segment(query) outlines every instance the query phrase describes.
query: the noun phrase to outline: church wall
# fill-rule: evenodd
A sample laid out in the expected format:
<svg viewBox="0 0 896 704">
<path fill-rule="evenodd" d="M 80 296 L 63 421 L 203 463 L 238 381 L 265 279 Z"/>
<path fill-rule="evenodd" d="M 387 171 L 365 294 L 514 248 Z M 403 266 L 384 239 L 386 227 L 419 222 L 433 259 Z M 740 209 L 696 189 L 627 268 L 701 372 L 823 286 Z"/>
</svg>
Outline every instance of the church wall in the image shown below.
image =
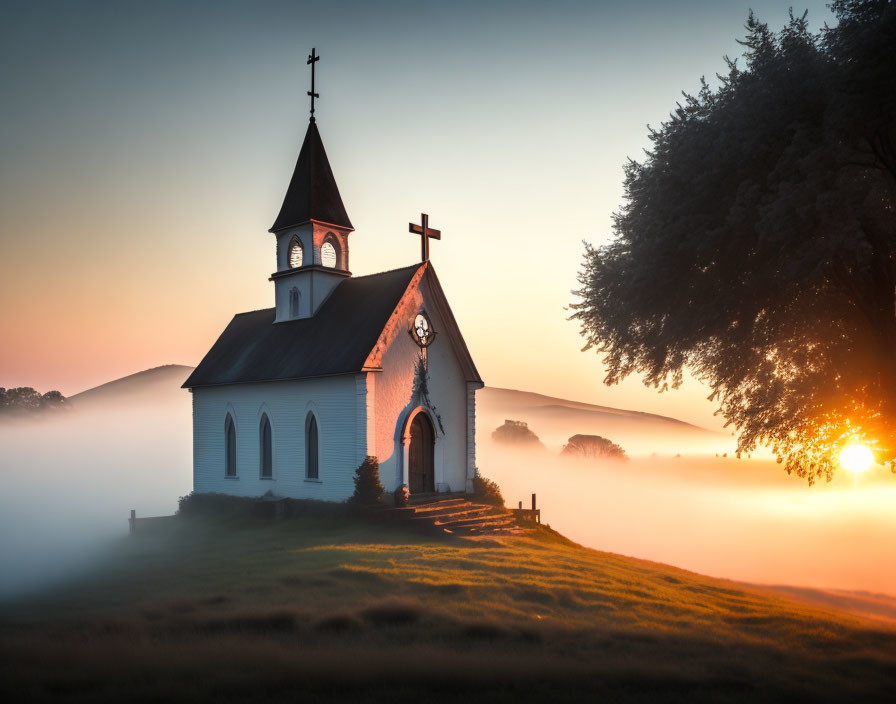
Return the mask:
<svg viewBox="0 0 896 704">
<path fill-rule="evenodd" d="M 422 289 L 424 294 L 424 305 L 436 331 L 443 331 L 428 349 L 430 376 L 430 396 L 441 419 L 447 439 L 443 453 L 443 461 L 448 473 L 443 480 L 449 484 L 452 491 L 464 491 L 466 487 L 467 463 L 467 386 L 466 379 L 448 335 L 444 332 L 447 326 L 429 300 L 427 282 L 424 277 Z"/>
<path fill-rule="evenodd" d="M 270 491 L 279 496 L 336 501 L 347 499 L 354 491 L 353 477 L 357 465 L 357 388 L 354 376 L 193 389 L 194 463 L 194 491 L 201 493 L 217 492 L 240 496 L 260 496 Z M 314 410 L 319 429 L 319 481 L 305 479 L 305 422 L 309 408 Z M 259 428 L 262 412 L 267 412 L 272 427 L 273 479 L 260 479 L 260 441 Z M 228 409 L 233 413 L 236 426 L 237 478 L 225 478 L 224 455 L 224 424 Z"/>
<path fill-rule="evenodd" d="M 467 384 L 445 329 L 445 324 L 430 301 L 425 276 L 420 285 L 422 297 L 413 302 L 413 307 L 404 313 L 407 317 L 407 327 L 421 307 L 425 309 L 437 333 L 436 339 L 428 349 L 429 391 L 430 404 L 438 417 L 433 419 L 438 438 L 435 453 L 436 482 L 447 484 L 451 491 L 465 491 L 468 459 L 467 430 Z M 375 449 L 380 462 L 380 478 L 387 491 L 393 491 L 403 480 L 402 468 L 403 460 L 401 438 L 403 422 L 409 412 L 423 403 L 413 397 L 414 389 L 415 365 L 421 351 L 406 330 L 401 329 L 385 352 L 381 364 L 383 371 L 376 374 L 375 399 Z"/>
<path fill-rule="evenodd" d="M 387 491 L 394 491 L 402 482 L 402 456 L 401 435 L 402 429 L 399 424 L 399 416 L 409 410 L 414 384 L 414 366 L 419 349 L 409 336 L 402 330 L 385 352 L 381 363 L 384 371 L 376 374 L 375 417 L 375 453 L 380 463 L 380 479 Z"/>
</svg>

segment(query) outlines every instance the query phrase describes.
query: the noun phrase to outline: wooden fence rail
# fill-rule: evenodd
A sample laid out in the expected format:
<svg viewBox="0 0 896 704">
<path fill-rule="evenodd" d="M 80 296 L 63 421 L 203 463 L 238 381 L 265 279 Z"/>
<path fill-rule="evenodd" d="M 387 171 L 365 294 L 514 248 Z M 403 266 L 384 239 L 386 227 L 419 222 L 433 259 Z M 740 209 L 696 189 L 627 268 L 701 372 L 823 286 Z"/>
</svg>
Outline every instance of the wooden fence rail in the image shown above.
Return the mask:
<svg viewBox="0 0 896 704">
<path fill-rule="evenodd" d="M 174 518 L 175 515 L 150 517 L 144 517 L 138 518 L 136 515 L 136 511 L 132 509 L 130 512 L 130 517 L 128 518 L 129 530 L 129 535 L 134 535 L 137 531 L 138 527 L 144 529 L 161 524 Z"/>
<path fill-rule="evenodd" d="M 522 522 L 541 523 L 540 509 L 537 508 L 536 503 L 536 495 L 534 492 L 531 496 L 531 509 L 523 508 L 522 501 L 519 501 L 518 508 L 510 509 L 511 512 L 518 522 Z"/>
</svg>

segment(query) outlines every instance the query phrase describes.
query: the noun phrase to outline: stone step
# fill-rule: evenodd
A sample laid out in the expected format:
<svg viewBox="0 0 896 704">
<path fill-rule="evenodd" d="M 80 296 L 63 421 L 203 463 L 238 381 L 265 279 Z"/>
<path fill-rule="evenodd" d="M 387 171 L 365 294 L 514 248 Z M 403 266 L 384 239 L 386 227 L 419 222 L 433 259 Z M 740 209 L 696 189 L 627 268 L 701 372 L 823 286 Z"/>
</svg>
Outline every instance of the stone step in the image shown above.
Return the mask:
<svg viewBox="0 0 896 704">
<path fill-rule="evenodd" d="M 493 515 L 494 516 L 462 518 L 453 520 L 445 521 L 440 520 L 435 522 L 436 526 L 455 528 L 464 527 L 475 528 L 511 525 L 514 521 L 511 516 Z"/>
<path fill-rule="evenodd" d="M 426 524 L 433 525 L 443 525 L 463 520 L 481 520 L 487 517 L 481 514 L 460 514 L 456 515 L 439 517 L 427 517 L 409 518 L 409 523 L 422 525 Z"/>
<path fill-rule="evenodd" d="M 429 509 L 417 509 L 414 516 L 423 517 L 435 517 L 459 513 L 476 512 L 485 512 L 490 510 L 489 507 L 477 504 L 465 503 L 467 504 L 457 504 Z"/>
<path fill-rule="evenodd" d="M 413 509 L 419 514 L 431 513 L 433 512 L 447 510 L 454 510 L 473 505 L 475 505 L 468 501 L 461 500 L 457 501 L 449 501 L 410 506 Z"/>
<path fill-rule="evenodd" d="M 469 537 L 484 536 L 482 537 L 495 536 L 523 536 L 530 533 L 532 529 L 517 527 L 519 526 L 508 526 L 478 532 L 471 532 Z"/>
<path fill-rule="evenodd" d="M 474 518 L 478 517 L 482 518 L 492 516 L 504 516 L 508 514 L 499 511 L 495 511 L 493 507 L 478 505 L 472 505 L 468 507 L 461 507 L 450 510 L 446 509 L 441 511 L 426 512 L 424 513 L 419 512 L 410 517 L 412 521 L 422 521 L 429 520 L 433 521 L 444 522 L 466 518 Z"/>
<path fill-rule="evenodd" d="M 389 518 L 405 520 L 412 523 L 422 523 L 453 518 L 458 518 L 490 515 L 495 513 L 492 506 L 467 503 L 463 504 L 456 504 L 422 511 L 419 507 L 386 507 L 374 509 L 375 514 Z"/>
<path fill-rule="evenodd" d="M 443 532 L 455 535 L 472 537 L 481 536 L 525 535 L 528 531 L 512 525 L 496 525 L 494 526 L 459 526 L 452 528 L 442 527 Z"/>
<path fill-rule="evenodd" d="M 464 501 L 468 500 L 465 494 L 459 493 L 429 493 L 425 494 L 412 494 L 409 498 L 409 505 L 413 506 L 451 501 Z"/>
<path fill-rule="evenodd" d="M 426 534 L 435 534 L 465 536 L 474 539 L 478 537 L 527 535 L 531 529 L 516 524 L 514 516 L 505 507 L 475 502 L 473 496 L 461 493 L 451 494 L 439 494 L 411 495 L 408 507 L 387 509 L 383 511 L 389 519 L 393 519 Z"/>
</svg>

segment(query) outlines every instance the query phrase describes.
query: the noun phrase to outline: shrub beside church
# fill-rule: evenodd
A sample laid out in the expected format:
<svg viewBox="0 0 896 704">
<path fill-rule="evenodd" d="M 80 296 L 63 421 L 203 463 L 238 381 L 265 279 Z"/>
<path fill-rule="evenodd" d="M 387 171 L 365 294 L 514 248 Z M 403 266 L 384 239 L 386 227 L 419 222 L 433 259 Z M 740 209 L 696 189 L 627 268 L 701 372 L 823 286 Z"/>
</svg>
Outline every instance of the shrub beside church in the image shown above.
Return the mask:
<svg viewBox="0 0 896 704">
<path fill-rule="evenodd" d="M 380 503 L 385 491 L 379 476 L 379 462 L 375 456 L 367 456 L 357 470 L 354 478 L 355 490 L 350 500 L 351 503 L 367 506 L 373 506 Z"/>
</svg>

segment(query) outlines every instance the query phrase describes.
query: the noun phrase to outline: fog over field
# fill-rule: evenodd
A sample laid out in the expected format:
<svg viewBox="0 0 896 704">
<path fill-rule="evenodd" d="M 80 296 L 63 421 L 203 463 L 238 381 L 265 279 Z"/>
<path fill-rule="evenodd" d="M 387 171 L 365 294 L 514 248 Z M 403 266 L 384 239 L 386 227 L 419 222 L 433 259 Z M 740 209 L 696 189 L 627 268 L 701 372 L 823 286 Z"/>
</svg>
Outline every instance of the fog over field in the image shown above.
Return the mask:
<svg viewBox="0 0 896 704">
<path fill-rule="evenodd" d="M 864 590 L 896 594 L 896 566 L 889 557 L 896 534 L 896 488 L 889 477 L 890 487 L 872 477 L 839 477 L 829 485 L 809 488 L 787 475 L 770 459 L 740 460 L 697 456 L 636 458 L 628 462 L 590 462 L 557 458 L 556 453 L 509 452 L 488 440 L 478 446 L 482 472 L 499 482 L 508 505 L 528 504 L 531 493 L 536 492 L 544 521 L 574 541 L 602 550 L 664 562 L 712 576 L 757 583 L 803 585 L 832 589 Z"/>
<path fill-rule="evenodd" d="M 85 568 L 102 553 L 104 543 L 127 533 L 127 518 L 132 507 L 142 516 L 172 514 L 176 509 L 177 498 L 192 490 L 191 410 L 189 393 L 178 388 L 187 375 L 187 367 L 168 367 L 136 375 L 130 383 L 118 382 L 117 387 L 98 390 L 72 400 L 73 410 L 61 417 L 46 417 L 31 421 L 0 420 L 0 476 L 5 484 L 0 500 L 0 598 Z"/>
<path fill-rule="evenodd" d="M 858 477 L 843 472 L 829 485 L 807 487 L 804 481 L 787 476 L 769 457 L 737 460 L 730 454 L 734 439 L 671 419 L 487 387 L 479 392 L 478 463 L 483 474 L 499 482 L 509 506 L 537 492 L 544 521 L 577 542 L 594 548 L 664 562 L 714 576 L 760 583 L 896 593 L 896 566 L 888 557 L 896 536 L 896 478 L 881 467 Z M 191 490 L 191 418 L 189 393 L 179 388 L 190 368 L 170 366 L 148 371 L 73 398 L 74 411 L 63 417 L 0 424 L 0 471 L 5 485 L 0 500 L 0 597 L 35 588 L 89 565 L 102 554 L 103 544 L 126 534 L 129 509 L 143 516 L 173 514 L 178 497 Z M 558 457 L 565 439 L 576 433 L 600 434 L 624 446 L 631 460 L 587 462 Z M 546 445 L 543 450 L 514 450 L 492 442 L 490 433 L 506 419 L 525 420 Z"/>
</svg>

